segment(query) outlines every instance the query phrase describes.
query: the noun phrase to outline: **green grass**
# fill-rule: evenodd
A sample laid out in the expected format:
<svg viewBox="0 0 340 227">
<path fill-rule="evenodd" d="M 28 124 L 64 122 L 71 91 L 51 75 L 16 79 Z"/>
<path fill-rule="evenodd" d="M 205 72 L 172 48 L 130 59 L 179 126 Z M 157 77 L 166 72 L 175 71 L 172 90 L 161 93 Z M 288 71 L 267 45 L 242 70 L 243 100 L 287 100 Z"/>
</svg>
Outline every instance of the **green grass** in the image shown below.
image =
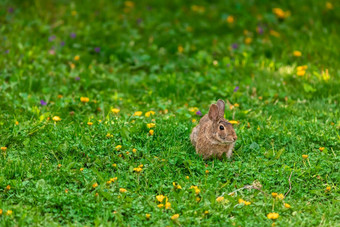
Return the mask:
<svg viewBox="0 0 340 227">
<path fill-rule="evenodd" d="M 124 1 L 27 1 L 13 1 L 5 0 L 0 2 L 0 146 L 8 148 L 0 151 L 0 226 L 55 225 L 184 226 L 269 226 L 274 222 L 266 217 L 272 212 L 279 213 L 276 226 L 337 226 L 340 222 L 339 208 L 340 92 L 340 68 L 339 1 L 329 1 L 333 7 L 326 8 L 326 1 L 217 1 L 213 3 L 205 1 L 136 1 L 132 4 Z M 189 140 L 190 131 L 201 117 L 190 111 L 195 106 L 204 114 L 208 112 L 209 105 L 221 97 L 232 105 L 238 104 L 231 110 L 227 105 L 226 118 L 240 122 L 234 125 L 238 138 L 232 159 L 204 161 L 197 155 Z M 228 194 L 255 181 L 261 182 L 262 190 L 240 190 L 232 196 Z M 158 208 L 157 194 L 167 196 L 172 209 Z M 286 19 L 277 19 L 272 8 L 280 8 L 291 13 Z M 271 192 L 288 193 L 291 174 L 291 189 L 283 201 L 272 198 Z M 297 66 L 308 65 L 304 76 L 297 76 Z M 154 134 L 150 135 L 147 123 L 155 122 Z M 247 206 L 238 203 L 239 198 L 252 203 Z M 226 18 L 232 14 L 236 20 L 229 24 Z M 294 50 L 301 51 L 302 57 L 293 57 Z M 81 103 L 80 97 L 89 97 L 89 103 Z M 133 169 L 142 164 L 142 172 L 136 173 Z M 111 108 L 120 108 L 119 114 L 112 113 Z M 147 111 L 154 111 L 155 115 L 145 117 Z M 62 120 L 54 123 L 53 116 L 59 116 Z M 143 111 L 142 116 L 132 116 L 137 111 Z M 182 189 L 174 189 L 173 182 L 179 184 Z M 179 214 L 178 220 L 170 220 L 174 214 Z M 223 194 L 224 202 L 215 201 Z M 250 37 L 252 42 L 246 45 L 245 40 Z M 198 186 L 197 195 L 191 186 Z M 283 203 L 291 204 L 291 208 L 285 208 Z M 120 188 L 126 189 L 127 193 L 120 193 Z M 116 182 L 107 184 L 115 176 Z M 305 161 L 301 155 L 309 155 Z"/>
</svg>

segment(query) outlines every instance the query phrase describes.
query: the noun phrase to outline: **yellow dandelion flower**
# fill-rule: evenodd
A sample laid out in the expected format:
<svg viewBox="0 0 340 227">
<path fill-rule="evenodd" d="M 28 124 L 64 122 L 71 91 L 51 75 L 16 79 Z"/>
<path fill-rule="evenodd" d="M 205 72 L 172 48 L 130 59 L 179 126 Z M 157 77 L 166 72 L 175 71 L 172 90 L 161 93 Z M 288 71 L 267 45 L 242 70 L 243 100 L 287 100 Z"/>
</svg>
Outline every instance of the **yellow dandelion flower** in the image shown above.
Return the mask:
<svg viewBox="0 0 340 227">
<path fill-rule="evenodd" d="M 293 50 L 293 56 L 297 57 L 301 57 L 302 55 L 303 54 L 299 51 L 295 50 L 294 52 Z"/>
<path fill-rule="evenodd" d="M 178 48 L 177 48 L 179 53 L 183 53 L 184 49 L 182 45 L 179 45 Z"/>
<path fill-rule="evenodd" d="M 246 201 L 243 203 L 247 206 L 251 204 L 251 202 L 247 201 Z"/>
<path fill-rule="evenodd" d="M 273 12 L 279 19 L 283 19 L 287 17 L 289 14 L 282 10 L 283 9 L 278 8 L 274 8 L 273 11 Z"/>
<path fill-rule="evenodd" d="M 117 167 L 117 164 L 113 163 L 115 164 L 112 164 L 112 167 Z"/>
<path fill-rule="evenodd" d="M 170 202 L 166 202 L 165 207 L 165 209 L 171 209 L 171 203 Z"/>
<path fill-rule="evenodd" d="M 334 8 L 332 3 L 330 2 L 326 2 L 326 7 L 328 10 L 332 10 Z"/>
<path fill-rule="evenodd" d="M 150 116 L 155 114 L 155 112 L 153 111 L 149 111 L 145 113 L 145 117 L 150 117 Z"/>
<path fill-rule="evenodd" d="M 81 97 L 80 100 L 81 102 L 85 103 L 89 102 L 89 98 L 87 97 Z"/>
<path fill-rule="evenodd" d="M 172 216 L 171 219 L 174 220 L 178 219 L 179 218 L 179 214 L 176 214 Z"/>
<path fill-rule="evenodd" d="M 229 15 L 226 20 L 229 24 L 230 24 L 234 23 L 235 20 L 233 16 L 231 15 Z"/>
<path fill-rule="evenodd" d="M 330 76 L 328 72 L 328 69 L 324 70 L 326 71 L 322 71 L 321 76 L 322 74 L 322 78 L 324 81 L 328 81 L 330 78 Z"/>
<path fill-rule="evenodd" d="M 60 99 L 63 98 L 63 95 L 59 94 L 57 97 Z"/>
<path fill-rule="evenodd" d="M 291 205 L 287 203 L 284 203 L 284 207 L 287 208 L 291 208 Z"/>
<path fill-rule="evenodd" d="M 91 186 L 94 188 L 98 187 L 98 183 L 95 183 Z"/>
<path fill-rule="evenodd" d="M 55 116 L 51 119 L 56 122 L 61 121 L 61 118 L 59 116 Z"/>
<path fill-rule="evenodd" d="M 112 182 L 114 182 L 119 178 L 115 177 L 112 177 L 114 178 L 110 178 L 111 183 Z"/>
<path fill-rule="evenodd" d="M 209 214 L 209 211 L 207 209 L 204 213 L 205 215 Z"/>
<path fill-rule="evenodd" d="M 244 42 L 246 42 L 244 43 L 248 45 L 252 42 L 252 38 L 251 37 L 247 37 Z"/>
<path fill-rule="evenodd" d="M 277 198 L 281 200 L 285 199 L 284 198 L 284 195 L 280 193 L 281 194 L 278 194 Z"/>
<path fill-rule="evenodd" d="M 154 134 L 154 130 L 149 130 L 149 134 L 152 135 Z"/>
<path fill-rule="evenodd" d="M 165 198 L 165 196 L 163 195 L 157 195 L 156 197 L 157 201 L 162 202 Z"/>
<path fill-rule="evenodd" d="M 2 152 L 3 151 L 6 151 L 7 149 L 7 147 L 1 147 Z"/>
<path fill-rule="evenodd" d="M 301 71 L 297 71 L 297 75 L 300 76 L 304 76 L 306 72 L 305 70 L 299 70 Z"/>
<path fill-rule="evenodd" d="M 134 153 L 138 152 L 136 151 L 138 150 L 134 148 L 132 151 Z"/>
<path fill-rule="evenodd" d="M 93 122 L 87 122 L 87 125 L 91 126 L 92 124 L 93 126 Z"/>
<path fill-rule="evenodd" d="M 144 216 L 148 219 L 150 219 L 151 215 L 152 214 L 148 214 L 148 213 Z"/>
<path fill-rule="evenodd" d="M 238 121 L 232 120 L 230 120 L 229 123 L 234 124 L 238 124 Z"/>
<path fill-rule="evenodd" d="M 134 168 L 133 170 L 138 173 L 142 171 L 142 168 L 136 167 L 138 168 Z"/>
<path fill-rule="evenodd" d="M 69 190 L 67 189 L 65 189 L 65 193 L 68 193 Z"/>
<path fill-rule="evenodd" d="M 126 193 L 128 191 L 126 189 L 122 188 L 119 189 L 120 193 Z"/>
<path fill-rule="evenodd" d="M 141 168 L 145 165 L 141 164 L 137 167 Z"/>
<path fill-rule="evenodd" d="M 189 179 L 189 176 L 184 177 L 187 179 Z"/>
<path fill-rule="evenodd" d="M 136 111 L 133 116 L 141 116 L 142 115 L 142 111 Z"/>
<path fill-rule="evenodd" d="M 178 184 L 175 182 L 173 182 L 173 185 L 175 189 L 182 189 L 182 187 Z"/>
<path fill-rule="evenodd" d="M 307 159 L 308 157 L 308 155 L 302 155 L 303 159 Z"/>
<path fill-rule="evenodd" d="M 206 170 L 205 173 L 208 174 L 209 172 L 209 170 Z"/>
<path fill-rule="evenodd" d="M 118 114 L 120 111 L 120 109 L 116 108 L 112 108 L 111 110 L 114 114 Z"/>
<path fill-rule="evenodd" d="M 17 121 L 16 120 L 15 125 L 19 125 L 19 122 Z"/>
<path fill-rule="evenodd" d="M 331 187 L 329 186 L 327 186 L 326 189 L 327 192 L 331 191 Z"/>
<path fill-rule="evenodd" d="M 234 104 L 235 107 L 239 107 L 239 104 L 237 103 Z"/>
<path fill-rule="evenodd" d="M 216 199 L 217 202 L 221 202 L 224 201 L 224 197 L 221 196 Z"/>
<path fill-rule="evenodd" d="M 3 211 L 4 210 L 0 209 L 0 215 L 2 215 Z"/>
<path fill-rule="evenodd" d="M 114 148 L 118 151 L 122 148 L 122 145 L 118 145 Z"/>
<path fill-rule="evenodd" d="M 197 120 L 196 119 L 192 119 L 192 123 L 196 123 Z"/>
<path fill-rule="evenodd" d="M 199 190 L 198 186 L 191 186 L 190 189 L 194 189 L 196 194 L 199 194 L 200 192 L 200 188 Z"/>
<path fill-rule="evenodd" d="M 190 113 L 191 112 L 195 112 L 196 113 L 199 109 L 196 107 L 193 107 L 189 108 Z"/>
<path fill-rule="evenodd" d="M 268 219 L 270 219 L 274 220 L 278 218 L 279 216 L 279 214 L 277 213 L 269 213 L 267 216 Z"/>
<path fill-rule="evenodd" d="M 6 190 L 10 190 L 11 188 L 10 184 L 9 186 L 8 184 L 6 187 Z"/>
<path fill-rule="evenodd" d="M 78 61 L 80 58 L 77 54 L 74 58 L 75 61 Z"/>
<path fill-rule="evenodd" d="M 153 128 L 157 125 L 154 123 L 148 123 L 147 126 L 149 129 Z"/>
<path fill-rule="evenodd" d="M 270 35 L 271 35 L 278 38 L 279 36 L 280 38 L 280 33 L 278 33 L 278 32 L 274 30 L 270 30 Z"/>
<path fill-rule="evenodd" d="M 76 16 L 77 15 L 77 11 L 74 10 L 71 12 L 72 16 Z"/>
<path fill-rule="evenodd" d="M 302 65 L 304 66 L 299 66 L 297 67 L 297 71 L 303 71 L 307 70 L 308 66 L 306 65 Z"/>
<path fill-rule="evenodd" d="M 278 193 L 274 192 L 270 194 L 273 196 L 271 197 L 276 198 L 278 195 Z"/>
<path fill-rule="evenodd" d="M 164 206 L 164 204 L 159 204 L 157 205 L 159 208 L 163 208 Z"/>
<path fill-rule="evenodd" d="M 126 7 L 133 8 L 135 6 L 134 2 L 130 1 L 125 1 L 124 4 Z"/>
<path fill-rule="evenodd" d="M 318 149 L 322 152 L 325 148 L 326 147 L 321 147 Z"/>
<path fill-rule="evenodd" d="M 8 210 L 6 213 L 7 216 L 9 216 L 13 214 L 13 211 L 12 210 Z"/>
<path fill-rule="evenodd" d="M 85 168 L 80 168 L 80 171 L 83 171 L 84 169 Z"/>
<path fill-rule="evenodd" d="M 58 164 L 59 169 L 62 165 L 63 164 Z"/>
<path fill-rule="evenodd" d="M 109 133 L 108 134 L 107 132 L 106 137 L 109 138 L 111 137 L 112 139 L 113 135 Z"/>
</svg>

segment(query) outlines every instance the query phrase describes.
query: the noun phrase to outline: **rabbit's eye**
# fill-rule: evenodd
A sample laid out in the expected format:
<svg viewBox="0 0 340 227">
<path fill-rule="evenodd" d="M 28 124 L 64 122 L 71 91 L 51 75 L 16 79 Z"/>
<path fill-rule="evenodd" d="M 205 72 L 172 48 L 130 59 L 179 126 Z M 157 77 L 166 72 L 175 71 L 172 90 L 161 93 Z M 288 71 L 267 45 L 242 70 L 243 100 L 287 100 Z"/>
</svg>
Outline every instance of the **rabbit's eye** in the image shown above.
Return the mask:
<svg viewBox="0 0 340 227">
<path fill-rule="evenodd" d="M 224 126 L 220 125 L 219 129 L 220 127 L 220 130 L 224 130 Z"/>
</svg>

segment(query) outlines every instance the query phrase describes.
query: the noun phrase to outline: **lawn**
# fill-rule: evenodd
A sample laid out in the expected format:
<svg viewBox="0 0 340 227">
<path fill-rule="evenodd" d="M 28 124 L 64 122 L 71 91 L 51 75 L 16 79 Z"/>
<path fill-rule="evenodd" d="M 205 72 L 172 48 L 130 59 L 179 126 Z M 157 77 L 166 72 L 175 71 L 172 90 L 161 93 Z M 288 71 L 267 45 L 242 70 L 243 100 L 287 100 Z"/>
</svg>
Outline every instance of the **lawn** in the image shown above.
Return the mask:
<svg viewBox="0 0 340 227">
<path fill-rule="evenodd" d="M 143 1 L 75 0 L 71 2 L 59 0 L 39 1 L 1 0 L 0 8 L 0 226 L 84 226 L 199 226 L 340 226 L 339 188 L 340 114 L 340 3 L 334 0 L 264 1 L 233 0 L 229 1 Z M 232 158 L 204 160 L 196 154 L 189 137 L 192 129 L 219 98 L 227 102 L 225 118 L 232 122 L 238 137 Z"/>
</svg>

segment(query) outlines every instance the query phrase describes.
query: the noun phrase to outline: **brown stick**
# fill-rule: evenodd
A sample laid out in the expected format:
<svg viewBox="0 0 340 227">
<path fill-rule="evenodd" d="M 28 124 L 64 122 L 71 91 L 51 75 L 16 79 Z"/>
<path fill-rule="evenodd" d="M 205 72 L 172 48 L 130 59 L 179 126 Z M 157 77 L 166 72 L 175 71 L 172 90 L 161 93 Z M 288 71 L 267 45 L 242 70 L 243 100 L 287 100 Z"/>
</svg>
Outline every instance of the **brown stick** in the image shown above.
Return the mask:
<svg viewBox="0 0 340 227">
<path fill-rule="evenodd" d="M 288 180 L 289 182 L 289 189 L 285 194 L 285 198 L 291 190 L 292 189 L 291 184 L 291 178 L 293 171 L 293 169 L 290 175 Z"/>
</svg>

